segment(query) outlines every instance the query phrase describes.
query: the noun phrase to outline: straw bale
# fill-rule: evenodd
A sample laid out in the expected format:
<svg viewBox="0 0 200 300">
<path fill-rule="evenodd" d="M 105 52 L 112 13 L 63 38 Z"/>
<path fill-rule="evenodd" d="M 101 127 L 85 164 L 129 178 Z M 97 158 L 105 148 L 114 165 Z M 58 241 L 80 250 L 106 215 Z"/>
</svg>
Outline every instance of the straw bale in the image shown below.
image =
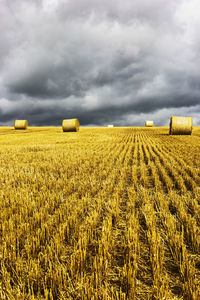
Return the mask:
<svg viewBox="0 0 200 300">
<path fill-rule="evenodd" d="M 153 127 L 154 126 L 154 122 L 149 120 L 148 119 L 145 123 L 145 126 L 148 127 Z"/>
<path fill-rule="evenodd" d="M 191 135 L 193 126 L 193 121 L 192 117 L 187 117 L 171 116 L 169 130 L 169 134 L 174 135 Z"/>
<path fill-rule="evenodd" d="M 14 128 L 17 129 L 27 129 L 28 125 L 28 121 L 26 120 L 15 120 L 14 124 Z"/>
<path fill-rule="evenodd" d="M 80 123 L 79 125 L 79 120 L 77 119 L 66 119 L 62 121 L 62 126 L 63 132 L 77 132 L 79 129 Z"/>
</svg>

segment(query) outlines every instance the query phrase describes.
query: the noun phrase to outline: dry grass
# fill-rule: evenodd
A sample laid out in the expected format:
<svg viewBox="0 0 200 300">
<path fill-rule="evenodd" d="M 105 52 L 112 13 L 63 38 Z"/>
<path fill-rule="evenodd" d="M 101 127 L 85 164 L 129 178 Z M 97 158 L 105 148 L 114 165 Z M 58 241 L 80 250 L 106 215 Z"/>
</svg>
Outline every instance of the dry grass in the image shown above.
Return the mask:
<svg viewBox="0 0 200 300">
<path fill-rule="evenodd" d="M 0 128 L 1 141 L 0 197 L 0 299 L 200 299 L 200 143 L 200 128 L 195 128 L 192 136 L 169 136 L 167 128 L 116 128 L 112 130 L 105 128 L 81 128 L 79 134 L 75 133 L 63 134 L 61 128 L 30 128 L 23 132 L 7 128 Z"/>
</svg>

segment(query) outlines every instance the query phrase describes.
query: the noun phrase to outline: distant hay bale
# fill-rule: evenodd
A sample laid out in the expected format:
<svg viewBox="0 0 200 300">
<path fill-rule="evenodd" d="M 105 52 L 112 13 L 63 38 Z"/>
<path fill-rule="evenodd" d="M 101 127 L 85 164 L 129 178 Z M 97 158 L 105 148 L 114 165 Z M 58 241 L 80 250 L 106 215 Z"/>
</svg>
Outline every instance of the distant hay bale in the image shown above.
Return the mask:
<svg viewBox="0 0 200 300">
<path fill-rule="evenodd" d="M 153 127 L 154 126 L 154 122 L 149 120 L 148 119 L 145 123 L 145 126 L 148 127 Z"/>
<path fill-rule="evenodd" d="M 115 127 L 113 126 L 115 125 L 109 125 L 106 127 L 111 128 Z"/>
<path fill-rule="evenodd" d="M 27 129 L 28 125 L 28 121 L 26 120 L 15 120 L 14 124 L 14 128 L 17 129 Z"/>
<path fill-rule="evenodd" d="M 78 119 L 66 119 L 62 121 L 62 126 L 63 132 L 77 132 L 79 129 L 80 124 Z"/>
<path fill-rule="evenodd" d="M 169 134 L 174 135 L 191 135 L 193 126 L 193 121 L 192 117 L 185 117 L 171 116 L 170 122 L 169 133 Z"/>
</svg>

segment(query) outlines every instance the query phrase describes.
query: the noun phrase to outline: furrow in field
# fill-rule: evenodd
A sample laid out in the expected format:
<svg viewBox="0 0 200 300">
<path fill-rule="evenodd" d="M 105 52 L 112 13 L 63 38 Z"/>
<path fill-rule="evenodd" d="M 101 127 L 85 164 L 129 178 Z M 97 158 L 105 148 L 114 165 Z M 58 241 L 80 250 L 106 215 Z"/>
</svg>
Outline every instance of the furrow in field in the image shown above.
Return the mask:
<svg viewBox="0 0 200 300">
<path fill-rule="evenodd" d="M 132 160 L 132 167 L 130 172 L 132 177 L 131 179 L 132 183 L 134 186 L 135 190 L 139 189 L 138 188 L 138 178 L 140 175 L 138 171 L 139 167 L 138 154 L 138 139 L 137 135 L 134 135 L 134 148 Z"/>
<path fill-rule="evenodd" d="M 160 189 L 162 188 L 160 183 L 159 182 L 159 176 L 157 173 L 157 169 L 158 169 L 155 163 L 156 161 L 156 157 L 151 154 L 153 154 L 150 147 L 149 146 L 149 140 L 147 135 L 145 133 L 142 137 L 142 145 L 143 159 L 146 165 L 144 177 L 146 177 L 146 181 L 145 188 L 153 188 Z M 163 189 L 165 186 L 164 184 Z"/>
<path fill-rule="evenodd" d="M 146 166 L 145 159 L 145 155 L 143 145 L 143 138 L 141 134 L 139 141 L 139 148 L 138 150 L 140 154 L 140 159 L 139 163 L 140 171 L 140 183 L 143 187 L 148 188 L 149 184 L 148 177 L 148 167 Z"/>
<path fill-rule="evenodd" d="M 160 193 L 153 198 L 156 203 L 160 218 L 161 230 L 163 236 L 168 246 L 168 248 L 171 254 L 171 264 L 169 259 L 165 262 L 166 267 L 171 278 L 172 278 L 173 274 L 171 272 L 176 265 L 177 271 L 180 276 L 181 281 L 177 282 L 180 289 L 180 295 L 183 294 L 184 299 L 198 299 L 199 295 L 199 288 L 200 283 L 197 276 L 197 271 L 194 262 L 190 257 L 185 241 L 184 236 L 184 228 L 181 222 L 175 217 L 176 215 L 171 214 L 169 201 L 171 196 L 166 195 L 166 196 Z M 177 288 L 172 281 L 170 285 L 174 292 L 179 289 Z M 179 276 L 177 275 L 175 280 L 179 280 Z M 165 255 L 166 259 L 169 256 Z M 172 197 L 174 198 L 174 194 Z M 174 266 L 172 270 L 173 264 Z"/>
<path fill-rule="evenodd" d="M 183 194 L 187 192 L 187 186 L 186 188 L 184 177 L 180 174 L 178 166 L 176 166 L 176 168 L 169 162 L 169 158 L 166 154 L 161 152 L 157 147 L 155 144 L 152 149 L 153 149 L 153 151 L 159 160 L 160 162 L 160 169 L 162 169 L 163 168 L 168 176 L 173 182 L 172 187 L 173 188 L 177 189 L 179 192 Z M 169 182 L 169 190 L 171 185 Z"/>
<path fill-rule="evenodd" d="M 62 212 L 58 210 L 59 211 L 54 211 L 55 219 L 53 216 L 49 217 L 49 221 L 48 222 L 44 222 L 46 226 L 44 227 L 47 229 L 44 234 L 44 232 L 42 232 L 45 239 L 45 245 L 48 240 L 50 245 L 51 243 L 51 237 L 49 241 L 49 237 L 53 236 L 53 231 L 55 231 L 56 229 L 56 219 L 58 220 L 58 224 L 62 223 L 59 216 L 63 215 L 63 209 L 62 207 Z M 37 252 L 37 248 L 40 249 L 41 249 L 42 246 L 40 242 L 44 239 L 42 238 L 41 237 L 41 233 L 39 229 L 39 233 L 36 234 L 36 239 L 32 247 L 34 247 L 33 250 Z M 19 242 L 17 242 L 18 246 L 17 245 L 18 249 L 22 247 Z M 41 219 L 39 220 L 38 220 L 40 225 L 39 226 L 41 225 L 42 221 Z M 77 225 L 78 225 L 76 221 L 74 225 L 74 226 L 78 228 Z M 81 215 L 81 211 L 78 212 L 79 218 Z M 76 207 L 76 205 L 73 201 L 73 207 Z M 72 196 L 73 200 L 77 198 Z M 47 214 L 42 214 L 42 217 L 46 215 Z M 68 207 L 68 214 L 69 212 L 69 205 Z M 76 219 L 76 212 L 74 215 Z M 46 210 L 46 206 L 44 210 L 45 212 Z M 121 150 L 121 148 L 119 152 L 120 154 Z M 55 230 L 52 231 L 52 228 L 53 229 Z M 17 239 L 19 241 L 18 236 Z M 116 152 L 115 152 L 116 154 L 118 153 Z M 20 232 L 20 230 L 17 231 Z M 24 240 L 24 235 L 23 238 Z M 41 216 L 39 217 L 41 218 Z M 122 149 L 122 146 L 121 147 Z M 74 211 L 73 212 L 74 214 Z M 36 231 L 37 233 L 37 230 Z"/>
<path fill-rule="evenodd" d="M 148 150 L 151 158 L 151 165 L 150 163 L 151 172 L 154 178 L 155 182 L 155 190 L 158 191 L 162 191 L 166 193 L 167 193 L 173 188 L 174 184 L 174 178 L 171 178 L 166 170 L 165 166 L 164 166 L 163 162 L 154 150 L 154 145 L 150 144 L 148 144 L 147 147 Z"/>
<path fill-rule="evenodd" d="M 167 155 L 169 154 L 157 145 L 154 149 L 155 153 L 157 153 L 160 158 L 161 162 L 165 164 L 169 173 L 175 180 L 175 184 L 178 188 L 183 194 L 187 191 L 185 190 L 191 191 L 194 195 L 198 194 L 199 190 L 198 186 L 194 179 L 188 174 L 183 166 L 182 166 L 180 160 L 179 162 L 175 161 L 171 155 Z"/>
<path fill-rule="evenodd" d="M 187 166 L 192 168 L 195 172 L 199 167 L 199 164 L 198 164 L 200 156 L 199 153 L 200 153 L 200 149 L 198 145 L 198 142 L 194 141 L 194 140 L 193 136 L 187 137 L 189 136 L 181 136 L 183 137 L 177 136 L 167 136 L 163 137 L 163 135 L 160 139 L 154 140 L 158 146 L 162 147 L 165 151 L 171 154 L 174 158 L 179 160 L 184 161 Z M 187 139 L 188 141 L 188 146 L 187 143 Z"/>
<path fill-rule="evenodd" d="M 149 275 L 151 274 L 152 279 L 151 290 L 152 297 L 156 299 L 162 299 L 164 298 L 169 299 L 172 297 L 172 293 L 169 288 L 169 277 L 166 273 L 166 270 L 164 264 L 165 252 L 166 248 L 164 244 L 162 236 L 160 232 L 160 225 L 158 213 L 157 209 L 154 202 L 151 198 L 149 190 L 141 189 L 140 193 L 138 196 L 142 198 L 142 204 L 140 209 L 140 213 L 142 218 L 142 224 L 144 232 L 143 236 L 145 236 L 146 240 L 146 244 L 149 250 L 149 254 L 148 261 L 150 262 L 149 271 Z M 141 247 L 141 251 L 143 251 L 143 247 Z"/>
<path fill-rule="evenodd" d="M 198 254 L 200 250 L 200 234 L 199 225 L 195 217 L 188 214 L 188 210 L 186 204 L 186 202 L 189 197 L 190 196 L 182 197 L 179 196 L 173 192 L 170 194 L 169 205 L 169 211 L 170 211 L 172 215 L 176 215 L 177 219 L 177 220 L 184 228 L 184 233 L 185 243 L 187 244 L 187 248 L 194 254 Z M 183 199 L 185 198 L 185 201 Z"/>
<path fill-rule="evenodd" d="M 112 197 L 112 215 L 113 213 L 112 222 L 112 237 L 113 243 L 109 253 L 111 254 L 110 261 L 111 268 L 108 274 L 108 285 L 115 287 L 116 292 L 111 294 L 111 297 L 123 299 L 136 299 L 136 281 L 138 253 L 137 243 L 138 239 L 137 228 L 137 219 L 135 219 L 134 202 L 133 197 L 129 198 L 130 194 L 130 190 L 134 191 L 133 184 L 130 180 L 129 176 L 132 174 L 133 155 L 135 147 L 134 142 L 134 138 L 130 136 L 129 146 L 125 160 L 120 164 L 121 174 L 118 186 Z"/>
<path fill-rule="evenodd" d="M 77 242 L 74 246 L 73 253 L 78 253 L 72 255 L 71 262 L 71 267 L 72 271 L 70 271 L 72 281 L 77 288 L 80 285 L 79 280 L 79 274 L 84 273 L 83 270 L 89 275 L 85 280 L 86 280 L 88 284 L 88 279 L 92 285 L 92 292 L 90 289 L 87 294 L 89 298 L 96 293 L 98 293 L 99 286 L 101 286 L 105 280 L 105 269 L 104 271 L 105 264 L 109 264 L 109 260 L 99 260 L 99 253 L 108 253 L 103 247 L 109 247 L 104 245 L 105 241 L 105 235 L 110 234 L 110 220 L 108 223 L 107 221 L 110 217 L 110 198 L 109 193 L 113 194 L 112 193 L 113 187 L 115 180 L 112 176 L 112 181 L 107 183 L 110 185 L 106 185 L 104 189 L 100 191 L 97 198 L 101 200 L 101 201 L 93 212 L 91 211 L 89 216 L 86 218 L 86 222 L 82 223 L 78 233 L 82 232 L 81 233 L 78 238 Z M 117 162 L 117 165 L 124 161 L 128 147 L 126 146 L 121 152 L 120 150 L 119 158 Z M 90 218 L 93 214 L 96 219 L 96 224 L 94 227 L 91 222 L 92 228 L 93 229 L 89 229 L 87 219 Z M 96 234 L 97 241 L 93 244 L 92 239 Z M 85 257 L 83 258 L 80 257 L 80 252 L 85 253 Z M 84 248 L 80 248 L 79 245 L 83 245 L 82 240 L 84 240 Z M 74 298 L 77 292 L 83 292 L 78 289 L 73 295 Z M 77 261 L 79 261 L 82 260 L 82 261 L 77 268 Z M 105 287 L 103 297 L 107 294 Z M 92 275 L 90 269 L 92 266 Z M 95 248 L 96 250 L 94 252 L 94 246 L 96 246 Z M 83 265 L 88 266 L 83 268 Z M 81 281 L 85 282 L 84 281 L 83 277 Z M 89 241 L 88 237 L 91 237 Z M 96 211 L 97 207 L 99 209 Z M 98 270 L 95 269 L 98 267 Z M 106 201 L 102 200 L 106 199 Z M 106 220 L 105 222 L 102 220 Z M 104 230 L 106 231 L 104 234 Z"/>
<path fill-rule="evenodd" d="M 121 241 L 121 237 L 123 236 L 122 231 L 124 231 L 123 218 L 121 214 L 121 201 L 125 201 L 121 196 L 120 190 L 124 192 L 123 187 L 126 181 L 126 165 L 128 161 L 127 158 L 129 155 L 130 150 L 129 144 L 130 144 L 127 140 L 125 151 L 120 153 L 120 157 L 118 163 L 118 167 L 121 173 L 116 190 L 117 191 L 110 191 L 110 195 L 106 197 L 107 201 L 104 203 L 105 207 L 103 216 L 102 217 L 102 223 L 98 225 L 101 232 L 98 237 L 98 252 L 95 256 L 93 262 L 93 271 L 90 277 L 90 281 L 93 285 L 93 289 L 98 290 L 99 296 L 107 298 L 110 295 L 114 296 L 120 295 L 124 300 L 126 294 L 123 288 L 119 289 L 122 283 L 120 268 L 122 268 L 124 257 L 123 243 L 118 243 L 118 237 Z M 104 294 L 101 294 L 100 286 L 104 286 Z M 115 288 L 115 293 L 111 292 L 114 286 Z M 120 222 L 120 226 L 118 229 L 118 222 Z"/>
<path fill-rule="evenodd" d="M 184 155 L 184 158 L 182 155 L 183 150 L 186 150 L 182 148 L 178 152 L 171 148 L 171 146 L 167 145 L 165 147 L 165 143 L 156 143 L 157 149 L 162 152 L 162 153 L 168 157 L 168 159 L 171 163 L 179 168 L 179 170 L 184 170 L 188 175 L 189 176 L 197 183 L 195 184 L 200 184 L 200 177 L 198 173 L 197 168 L 194 168 L 193 154 L 196 155 L 196 153 L 191 153 L 188 155 Z"/>
</svg>

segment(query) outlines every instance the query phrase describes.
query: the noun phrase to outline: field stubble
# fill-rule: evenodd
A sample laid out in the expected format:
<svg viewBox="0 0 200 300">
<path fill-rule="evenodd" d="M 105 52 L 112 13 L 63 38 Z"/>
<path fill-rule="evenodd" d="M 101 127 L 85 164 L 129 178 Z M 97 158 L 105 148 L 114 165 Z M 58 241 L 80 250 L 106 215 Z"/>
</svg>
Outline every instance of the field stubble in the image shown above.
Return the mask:
<svg viewBox="0 0 200 300">
<path fill-rule="evenodd" d="M 81 128 L 79 133 L 62 133 L 60 128 L 31 128 L 25 131 L 15 131 L 9 128 L 0 128 L 0 135 L 0 299 L 181 299 L 200 299 L 200 142 L 200 128 L 195 128 L 192 136 L 168 136 L 168 128 Z"/>
</svg>

